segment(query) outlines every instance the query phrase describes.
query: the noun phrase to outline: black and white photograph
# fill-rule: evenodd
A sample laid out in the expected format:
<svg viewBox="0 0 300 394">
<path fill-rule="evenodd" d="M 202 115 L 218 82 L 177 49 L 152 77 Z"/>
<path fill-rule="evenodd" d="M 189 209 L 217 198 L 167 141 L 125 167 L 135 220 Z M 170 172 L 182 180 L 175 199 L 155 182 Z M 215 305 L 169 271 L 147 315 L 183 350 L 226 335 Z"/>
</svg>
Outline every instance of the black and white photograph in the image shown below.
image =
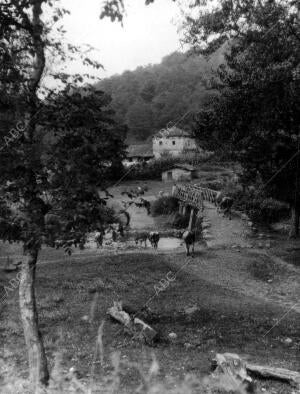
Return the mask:
<svg viewBox="0 0 300 394">
<path fill-rule="evenodd" d="M 300 394 L 300 0 L 0 0 L 0 394 Z"/>
</svg>

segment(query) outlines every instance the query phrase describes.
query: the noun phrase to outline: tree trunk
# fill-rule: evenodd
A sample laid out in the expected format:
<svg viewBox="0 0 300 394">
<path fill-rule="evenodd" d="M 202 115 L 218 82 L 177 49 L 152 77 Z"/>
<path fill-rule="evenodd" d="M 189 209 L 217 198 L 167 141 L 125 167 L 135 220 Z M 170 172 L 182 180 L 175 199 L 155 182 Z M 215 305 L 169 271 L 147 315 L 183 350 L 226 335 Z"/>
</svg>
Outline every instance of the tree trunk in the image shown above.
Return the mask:
<svg viewBox="0 0 300 394">
<path fill-rule="evenodd" d="M 299 220 L 300 212 L 298 208 L 293 206 L 292 207 L 291 212 L 292 210 L 291 223 L 289 235 L 290 238 L 295 238 L 299 236 Z"/>
<path fill-rule="evenodd" d="M 30 382 L 33 392 L 37 392 L 39 386 L 48 384 L 49 375 L 46 356 L 41 334 L 38 327 L 38 317 L 36 305 L 35 290 L 35 276 L 38 251 L 34 249 L 27 252 L 25 261 L 22 264 L 19 291 L 19 300 L 21 316 L 25 340 L 28 354 L 30 377 Z"/>
</svg>

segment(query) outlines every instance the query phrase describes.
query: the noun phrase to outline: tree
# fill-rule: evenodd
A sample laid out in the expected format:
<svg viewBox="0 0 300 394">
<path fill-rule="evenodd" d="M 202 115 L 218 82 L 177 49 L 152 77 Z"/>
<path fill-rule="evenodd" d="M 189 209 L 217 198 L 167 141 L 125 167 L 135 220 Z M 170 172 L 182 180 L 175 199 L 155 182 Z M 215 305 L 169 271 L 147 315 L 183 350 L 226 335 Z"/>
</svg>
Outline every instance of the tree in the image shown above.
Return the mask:
<svg viewBox="0 0 300 394">
<path fill-rule="evenodd" d="M 211 132 L 210 140 L 216 145 L 226 143 L 228 148 L 234 150 L 235 157 L 240 161 L 250 181 L 260 178 L 263 184 L 262 190 L 269 194 L 290 204 L 292 211 L 291 235 L 299 235 L 300 192 L 299 183 L 299 161 L 300 81 L 299 74 L 300 46 L 299 1 L 250 1 L 246 0 L 236 1 L 222 0 L 217 7 L 210 8 L 198 7 L 198 16 L 187 16 L 185 26 L 185 39 L 196 52 L 210 53 L 218 48 L 226 46 L 225 64 L 220 67 L 215 81 L 220 95 L 198 114 L 198 129 L 196 133 L 199 139 L 206 139 Z"/>
<path fill-rule="evenodd" d="M 22 242 L 24 253 L 20 276 L 19 297 L 21 316 L 28 355 L 31 386 L 35 391 L 39 385 L 47 384 L 49 375 L 43 342 L 39 329 L 35 295 L 35 277 L 38 255 L 42 244 L 54 246 L 57 239 L 69 254 L 73 245 L 83 244 L 86 233 L 93 230 L 107 218 L 104 199 L 99 196 L 99 189 L 106 189 L 109 170 L 123 158 L 125 129 L 114 123 L 109 98 L 104 94 L 86 85 L 78 89 L 78 81 L 82 80 L 82 76 L 76 74 L 73 79 L 65 73 L 51 74 L 66 86 L 63 90 L 49 93 L 42 86 L 42 79 L 46 71 L 47 57 L 51 53 L 64 60 L 78 49 L 69 45 L 69 53 L 65 52 L 61 38 L 52 38 L 53 27 L 67 11 L 57 6 L 57 0 L 3 0 L 0 5 L 1 26 L 0 31 L 0 56 L 4 66 L 0 69 L 1 111 L 1 134 L 2 140 L 0 160 L 0 197 L 1 215 L 0 236 L 2 240 Z M 84 56 L 82 62 L 99 68 L 101 66 Z M 46 7 L 51 20 L 43 19 L 43 11 Z M 63 31 L 58 25 L 57 32 Z"/>
<path fill-rule="evenodd" d="M 152 111 L 151 106 L 139 98 L 135 102 L 130 108 L 127 114 L 127 120 L 126 122 L 130 130 L 135 137 L 139 140 L 145 140 L 151 133 L 151 127 L 153 123 L 153 115 Z"/>
</svg>

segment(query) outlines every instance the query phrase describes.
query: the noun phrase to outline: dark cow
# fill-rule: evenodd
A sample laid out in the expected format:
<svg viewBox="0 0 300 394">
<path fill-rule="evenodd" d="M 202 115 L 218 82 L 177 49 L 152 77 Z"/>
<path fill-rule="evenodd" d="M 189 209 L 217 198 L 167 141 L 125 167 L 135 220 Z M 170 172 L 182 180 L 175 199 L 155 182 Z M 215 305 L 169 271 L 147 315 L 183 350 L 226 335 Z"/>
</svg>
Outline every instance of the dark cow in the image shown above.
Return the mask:
<svg viewBox="0 0 300 394">
<path fill-rule="evenodd" d="M 150 231 L 149 238 L 150 242 L 153 248 L 156 249 L 158 248 L 158 243 L 160 238 L 160 234 L 157 232 L 153 232 L 155 231 L 151 232 Z"/>
<path fill-rule="evenodd" d="M 219 206 L 220 211 L 223 212 L 224 216 L 228 215 L 230 221 L 231 219 L 231 210 L 233 203 L 233 199 L 230 197 L 223 197 L 223 198 L 220 203 Z"/>
<path fill-rule="evenodd" d="M 139 242 L 140 244 L 141 246 L 144 242 L 145 249 L 147 247 L 147 243 L 148 235 L 147 233 L 140 233 L 135 236 L 135 242 L 137 246 Z"/>
<path fill-rule="evenodd" d="M 190 246 L 192 250 L 192 257 L 194 254 L 194 247 L 196 236 L 195 232 L 187 230 L 182 235 L 182 239 L 184 240 L 186 251 L 186 255 L 189 256 L 190 254 Z"/>
<path fill-rule="evenodd" d="M 103 232 L 101 231 L 97 231 L 95 234 L 95 241 L 97 245 L 97 248 L 99 248 L 103 246 L 103 238 L 104 240 Z"/>
</svg>

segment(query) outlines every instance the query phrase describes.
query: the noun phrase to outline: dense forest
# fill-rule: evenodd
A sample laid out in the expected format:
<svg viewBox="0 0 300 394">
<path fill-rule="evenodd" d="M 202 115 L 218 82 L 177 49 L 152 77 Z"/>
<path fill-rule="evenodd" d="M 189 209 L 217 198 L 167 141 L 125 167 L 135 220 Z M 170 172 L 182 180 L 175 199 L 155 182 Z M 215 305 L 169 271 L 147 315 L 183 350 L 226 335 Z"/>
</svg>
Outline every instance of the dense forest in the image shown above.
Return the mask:
<svg viewBox="0 0 300 394">
<path fill-rule="evenodd" d="M 189 115 L 196 112 L 207 102 L 210 95 L 215 94 L 210 85 L 210 77 L 219 64 L 223 61 L 222 50 L 208 58 L 202 56 L 188 55 L 183 53 L 175 52 L 163 58 L 160 64 L 139 67 L 133 71 L 126 71 L 120 75 L 115 75 L 101 82 L 96 86 L 112 96 L 112 106 L 116 110 L 119 122 L 127 124 L 129 129 L 128 136 L 128 143 L 132 143 L 150 138 L 158 130 L 164 127 L 170 122 L 174 122 L 181 118 L 187 111 L 191 112 L 178 124 L 187 128 L 193 118 Z"/>
</svg>

